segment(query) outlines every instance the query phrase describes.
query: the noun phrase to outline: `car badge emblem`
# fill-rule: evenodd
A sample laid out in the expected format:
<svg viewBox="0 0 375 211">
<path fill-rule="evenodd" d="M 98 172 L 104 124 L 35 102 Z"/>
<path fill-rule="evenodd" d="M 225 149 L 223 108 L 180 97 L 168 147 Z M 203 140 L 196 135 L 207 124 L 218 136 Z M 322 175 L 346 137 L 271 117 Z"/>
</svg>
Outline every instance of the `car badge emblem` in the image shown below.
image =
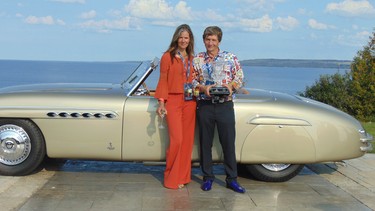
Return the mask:
<svg viewBox="0 0 375 211">
<path fill-rule="evenodd" d="M 114 147 L 113 147 L 111 142 L 109 142 L 109 146 L 106 148 L 109 150 L 114 150 L 116 148 Z"/>
</svg>

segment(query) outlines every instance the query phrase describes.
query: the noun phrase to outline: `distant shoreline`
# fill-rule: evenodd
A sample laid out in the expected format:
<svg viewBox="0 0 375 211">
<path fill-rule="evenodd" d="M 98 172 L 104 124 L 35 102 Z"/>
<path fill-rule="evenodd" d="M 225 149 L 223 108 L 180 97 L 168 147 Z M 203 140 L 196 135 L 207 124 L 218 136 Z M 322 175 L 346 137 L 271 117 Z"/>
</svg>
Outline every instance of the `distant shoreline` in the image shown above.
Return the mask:
<svg viewBox="0 0 375 211">
<path fill-rule="evenodd" d="M 350 69 L 350 65 L 352 61 L 348 60 L 325 60 L 303 59 L 250 59 L 246 60 L 241 60 L 240 62 L 242 66 L 250 66 L 273 67 L 281 67 L 302 68 L 323 68 L 346 69 Z M 39 62 L 46 63 L 50 62 L 51 63 L 55 62 L 66 63 L 96 63 L 100 64 L 113 63 L 141 62 L 139 61 L 60 61 L 38 60 L 10 60 L 0 59 L 0 62 Z"/>
<path fill-rule="evenodd" d="M 246 66 L 255 66 L 276 67 L 290 67 L 311 68 L 325 68 L 346 69 L 350 69 L 350 65 L 352 61 L 348 60 L 321 60 L 299 59 L 251 59 L 249 60 L 244 60 L 240 61 L 241 65 Z"/>
</svg>

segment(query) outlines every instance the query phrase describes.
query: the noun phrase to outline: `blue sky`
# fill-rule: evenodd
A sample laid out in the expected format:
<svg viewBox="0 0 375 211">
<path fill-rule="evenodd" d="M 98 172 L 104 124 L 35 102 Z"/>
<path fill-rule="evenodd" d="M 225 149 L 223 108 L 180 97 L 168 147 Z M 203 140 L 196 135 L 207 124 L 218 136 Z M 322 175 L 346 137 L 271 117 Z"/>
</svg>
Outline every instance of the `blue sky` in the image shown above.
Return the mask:
<svg viewBox="0 0 375 211">
<path fill-rule="evenodd" d="M 203 51 L 202 33 L 205 27 L 212 25 L 220 26 L 224 32 L 221 49 L 236 53 L 240 60 L 272 58 L 281 59 L 331 59 L 350 60 L 368 43 L 375 26 L 375 0 L 221 0 L 187 1 L 169 0 L 0 0 L 0 59 L 76 61 L 129 61 L 150 60 L 156 56 L 160 58 L 161 54 L 166 50 L 176 26 L 185 23 L 189 24 L 194 32 L 196 52 Z"/>
</svg>

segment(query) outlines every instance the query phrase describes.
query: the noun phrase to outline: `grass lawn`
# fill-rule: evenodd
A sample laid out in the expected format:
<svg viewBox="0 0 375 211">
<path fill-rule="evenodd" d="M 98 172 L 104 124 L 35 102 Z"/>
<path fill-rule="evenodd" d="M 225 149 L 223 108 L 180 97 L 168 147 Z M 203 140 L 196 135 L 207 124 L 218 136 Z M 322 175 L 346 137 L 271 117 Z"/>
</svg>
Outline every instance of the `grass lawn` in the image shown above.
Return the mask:
<svg viewBox="0 0 375 211">
<path fill-rule="evenodd" d="M 368 122 L 366 123 L 362 122 L 363 127 L 365 128 L 366 132 L 370 133 L 374 138 L 375 136 L 375 123 L 373 122 Z M 373 140 L 372 145 L 373 143 L 373 147 L 374 149 L 369 153 L 375 153 L 375 143 Z"/>
</svg>

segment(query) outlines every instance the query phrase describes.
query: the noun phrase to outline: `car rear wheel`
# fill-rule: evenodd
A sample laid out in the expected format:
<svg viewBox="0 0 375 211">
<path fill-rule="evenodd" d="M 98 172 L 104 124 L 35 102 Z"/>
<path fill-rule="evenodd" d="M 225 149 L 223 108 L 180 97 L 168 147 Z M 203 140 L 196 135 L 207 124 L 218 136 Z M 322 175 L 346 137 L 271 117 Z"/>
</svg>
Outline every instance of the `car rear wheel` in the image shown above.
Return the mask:
<svg viewBox="0 0 375 211">
<path fill-rule="evenodd" d="M 303 169 L 304 165 L 302 164 L 256 164 L 252 165 L 248 164 L 250 165 L 245 165 L 245 166 L 247 170 L 254 178 L 262 181 L 271 182 L 282 182 L 287 181 L 294 177 Z"/>
<path fill-rule="evenodd" d="M 40 165 L 46 155 L 45 142 L 42 134 L 38 127 L 30 120 L 22 119 L 0 119 L 0 175 L 18 176 L 30 174 Z"/>
</svg>

